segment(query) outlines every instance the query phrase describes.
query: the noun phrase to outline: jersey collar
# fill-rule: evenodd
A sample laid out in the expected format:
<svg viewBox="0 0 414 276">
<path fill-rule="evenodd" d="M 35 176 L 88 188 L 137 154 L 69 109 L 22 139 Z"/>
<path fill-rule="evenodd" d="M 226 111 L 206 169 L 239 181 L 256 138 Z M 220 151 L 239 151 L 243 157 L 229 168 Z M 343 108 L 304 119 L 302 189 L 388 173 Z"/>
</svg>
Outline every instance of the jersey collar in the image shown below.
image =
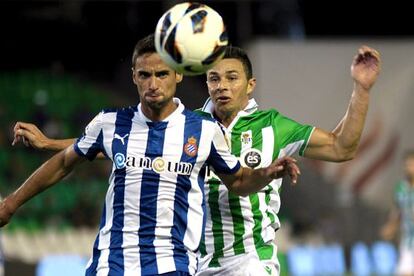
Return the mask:
<svg viewBox="0 0 414 276">
<path fill-rule="evenodd" d="M 172 121 L 184 111 L 185 107 L 181 102 L 179 98 L 173 98 L 173 101 L 177 106 L 173 113 L 171 113 L 168 117 L 161 121 L 164 122 Z M 152 122 L 152 120 L 146 117 L 142 111 L 141 107 L 141 103 L 139 103 L 138 106 L 137 111 L 138 109 L 138 120 L 144 122 Z"/>
<path fill-rule="evenodd" d="M 258 109 L 258 105 L 254 98 L 250 99 L 249 100 L 247 106 L 242 110 L 238 112 L 237 117 L 249 115 L 256 111 Z M 201 110 L 212 115 L 213 115 L 214 110 L 214 106 L 212 101 L 211 98 L 208 98 L 204 104 Z"/>
<path fill-rule="evenodd" d="M 227 128 L 223 127 L 228 130 L 231 130 L 238 120 L 241 117 L 252 114 L 254 112 L 258 109 L 258 105 L 255 100 L 254 98 L 250 99 L 249 99 L 248 103 L 244 109 L 238 112 L 236 116 Z M 213 117 L 214 107 L 213 103 L 211 99 L 212 98 L 208 98 L 204 105 L 202 109 L 202 111 L 208 113 Z"/>
</svg>

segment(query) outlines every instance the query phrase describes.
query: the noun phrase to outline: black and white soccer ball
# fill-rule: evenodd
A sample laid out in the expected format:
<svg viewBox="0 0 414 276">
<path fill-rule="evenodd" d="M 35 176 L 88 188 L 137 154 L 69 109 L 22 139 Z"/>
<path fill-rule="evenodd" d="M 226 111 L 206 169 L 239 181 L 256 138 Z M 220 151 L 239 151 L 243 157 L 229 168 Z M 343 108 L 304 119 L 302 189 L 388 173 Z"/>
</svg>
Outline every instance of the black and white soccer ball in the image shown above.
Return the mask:
<svg viewBox="0 0 414 276">
<path fill-rule="evenodd" d="M 223 57 L 228 41 L 227 33 L 222 18 L 220 14 L 205 4 L 185 2 L 174 6 L 164 13 L 157 23 L 155 34 L 155 45 L 158 53 L 166 64 L 176 71 L 185 75 L 196 75 L 203 74 Z"/>
</svg>

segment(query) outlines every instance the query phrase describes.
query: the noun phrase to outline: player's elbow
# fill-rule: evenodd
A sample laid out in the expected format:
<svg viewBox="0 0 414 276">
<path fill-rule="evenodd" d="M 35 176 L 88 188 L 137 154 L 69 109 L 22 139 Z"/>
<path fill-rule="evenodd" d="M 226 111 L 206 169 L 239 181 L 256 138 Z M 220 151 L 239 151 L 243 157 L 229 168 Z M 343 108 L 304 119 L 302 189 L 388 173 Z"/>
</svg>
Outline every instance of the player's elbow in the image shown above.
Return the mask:
<svg viewBox="0 0 414 276">
<path fill-rule="evenodd" d="M 354 159 L 356 155 L 356 151 L 351 151 L 353 152 L 350 152 L 346 154 L 344 154 L 342 158 L 342 162 L 349 161 Z"/>
<path fill-rule="evenodd" d="M 343 162 L 351 160 L 355 158 L 357 150 L 357 146 L 352 146 L 348 147 L 342 148 L 341 149 L 337 151 L 336 158 L 332 161 L 339 162 Z"/>
<path fill-rule="evenodd" d="M 341 156 L 334 160 L 332 161 L 339 163 L 349 161 L 353 159 L 355 157 L 348 155 L 343 155 L 345 156 Z"/>
<path fill-rule="evenodd" d="M 245 197 L 249 195 L 250 194 L 249 191 L 247 191 L 239 181 L 234 182 L 236 183 L 232 183 L 232 185 L 227 185 L 228 190 L 232 193 L 238 196 Z"/>
<path fill-rule="evenodd" d="M 246 179 L 246 175 L 249 174 L 250 169 L 244 168 L 241 167 L 234 175 L 219 174 L 219 177 L 226 186 L 229 191 L 230 192 L 235 195 L 244 197 L 249 195 L 252 191 L 251 190 L 251 183 L 249 183 Z"/>
</svg>

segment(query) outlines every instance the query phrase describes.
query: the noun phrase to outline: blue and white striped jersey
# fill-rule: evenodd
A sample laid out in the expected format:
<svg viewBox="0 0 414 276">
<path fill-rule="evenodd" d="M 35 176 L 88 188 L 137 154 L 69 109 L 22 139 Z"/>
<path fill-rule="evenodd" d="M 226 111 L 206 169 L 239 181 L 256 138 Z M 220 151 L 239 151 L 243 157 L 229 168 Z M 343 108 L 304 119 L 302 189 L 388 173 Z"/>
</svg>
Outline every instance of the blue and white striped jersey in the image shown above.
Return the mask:
<svg viewBox="0 0 414 276">
<path fill-rule="evenodd" d="M 178 107 L 168 118 L 159 122 L 152 122 L 141 112 L 141 106 L 109 111 L 102 111 L 87 126 L 84 133 L 74 145 L 75 151 L 91 160 L 101 151 L 113 162 L 99 233 L 95 242 L 93 255 L 87 270 L 87 275 L 152 275 L 175 271 L 181 271 L 194 274 L 196 269 L 196 258 L 205 223 L 204 178 L 206 165 L 211 165 L 217 173 L 234 174 L 240 167 L 239 162 L 230 153 L 220 126 L 216 122 L 202 117 L 184 108 L 178 99 L 174 99 Z"/>
</svg>

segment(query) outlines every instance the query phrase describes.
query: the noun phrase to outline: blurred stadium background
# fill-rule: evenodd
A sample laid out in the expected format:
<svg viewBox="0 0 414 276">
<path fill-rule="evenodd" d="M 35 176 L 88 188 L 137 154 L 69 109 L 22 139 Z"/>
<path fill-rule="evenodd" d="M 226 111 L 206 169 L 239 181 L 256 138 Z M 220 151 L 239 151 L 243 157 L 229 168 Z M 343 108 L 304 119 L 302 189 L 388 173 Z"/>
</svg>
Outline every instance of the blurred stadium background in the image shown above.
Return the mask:
<svg viewBox="0 0 414 276">
<path fill-rule="evenodd" d="M 282 225 L 276 241 L 280 248 L 283 275 L 293 274 L 297 267 L 315 269 L 311 256 L 315 256 L 320 266 L 311 275 L 338 275 L 345 271 L 349 274 L 359 267 L 366 274 L 375 273 L 373 249 L 379 240 L 379 228 L 384 222 L 392 202 L 393 185 L 402 175 L 401 153 L 413 146 L 414 127 L 412 123 L 414 95 L 414 32 L 411 9 L 402 1 L 315 1 L 293 0 L 257 1 L 229 1 L 203 1 L 221 13 L 227 26 L 231 43 L 246 48 L 251 56 L 258 85 L 254 95 L 263 108 L 275 108 L 298 121 L 329 129 L 335 126 L 345 111 L 352 87 L 349 69 L 353 55 L 360 45 L 367 44 L 380 50 L 384 60 L 382 76 L 373 90 L 369 116 L 359 152 L 355 160 L 340 165 L 301 160 L 303 174 L 297 187 L 283 185 L 281 215 Z M 0 194 L 5 195 L 17 188 L 28 175 L 52 154 L 17 146 L 11 147 L 13 124 L 19 120 L 35 123 L 50 137 L 78 137 L 85 125 L 101 108 L 136 104 L 138 98 L 130 77 L 130 63 L 132 50 L 137 40 L 153 31 L 160 15 L 177 1 L 116 1 L 63 0 L 59 1 L 0 1 Z M 4 255 L 5 275 L 39 275 L 49 263 L 60 263 L 59 256 L 66 255 L 65 263 L 81 264 L 90 255 L 107 186 L 108 162 L 102 161 L 83 165 L 58 185 L 26 204 L 0 233 Z M 189 109 L 200 107 L 207 97 L 204 77 L 185 78 L 177 93 Z M 322 272 L 323 262 L 332 264 Z M 295 254 L 302 255 L 296 263 Z M 355 260 L 363 260 L 363 264 L 356 264 Z M 339 272 L 329 272 L 335 266 Z M 337 256 L 336 262 L 328 256 Z"/>
</svg>

